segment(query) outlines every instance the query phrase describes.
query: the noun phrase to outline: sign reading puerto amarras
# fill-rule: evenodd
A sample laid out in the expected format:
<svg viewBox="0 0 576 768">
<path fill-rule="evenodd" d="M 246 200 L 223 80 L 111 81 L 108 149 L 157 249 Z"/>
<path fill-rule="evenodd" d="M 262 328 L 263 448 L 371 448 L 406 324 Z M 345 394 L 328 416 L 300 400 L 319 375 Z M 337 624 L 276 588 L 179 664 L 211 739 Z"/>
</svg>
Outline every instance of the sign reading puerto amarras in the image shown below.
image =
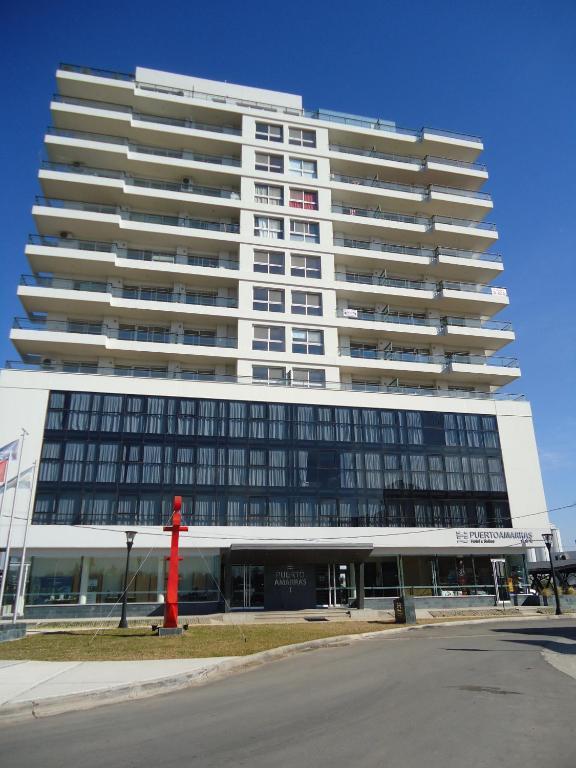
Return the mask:
<svg viewBox="0 0 576 768">
<path fill-rule="evenodd" d="M 493 530 L 487 529 L 456 529 L 455 533 L 457 544 L 502 544 L 508 542 L 512 544 L 522 543 L 523 544 L 529 544 L 533 542 L 534 536 L 532 531 L 522 530 L 500 529 Z"/>
</svg>

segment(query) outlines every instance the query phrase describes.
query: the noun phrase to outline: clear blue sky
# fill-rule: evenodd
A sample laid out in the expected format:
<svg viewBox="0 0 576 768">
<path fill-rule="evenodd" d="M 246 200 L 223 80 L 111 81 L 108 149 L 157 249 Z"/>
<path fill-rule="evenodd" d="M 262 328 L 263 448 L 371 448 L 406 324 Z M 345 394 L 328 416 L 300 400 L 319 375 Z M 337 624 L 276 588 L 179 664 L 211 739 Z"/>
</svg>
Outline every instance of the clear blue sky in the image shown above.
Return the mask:
<svg viewBox="0 0 576 768">
<path fill-rule="evenodd" d="M 284 4 L 252 0 L 95 2 L 28 0 L 3 0 L 0 12 L 3 117 L 2 121 L 3 221 L 0 233 L 4 277 L 0 284 L 0 360 L 17 358 L 7 338 L 12 316 L 21 313 L 15 295 L 18 276 L 28 270 L 22 249 L 31 226 L 30 207 L 38 190 L 36 178 L 57 64 L 62 61 L 131 72 L 137 65 L 302 94 L 306 106 L 383 117 L 408 127 L 432 126 L 483 135 L 495 209 L 491 217 L 500 226 L 499 246 L 507 267 L 501 282 L 508 287 L 512 302 L 506 316 L 514 322 L 518 341 L 508 349 L 520 359 L 524 377 L 513 388 L 532 401 L 549 508 L 576 501 L 575 389 L 576 371 L 574 320 L 576 201 L 576 4 L 575 0 L 367 0 L 357 4 L 340 0 L 293 0 Z M 576 508 L 551 514 L 563 531 L 565 548 L 575 548 Z"/>
</svg>

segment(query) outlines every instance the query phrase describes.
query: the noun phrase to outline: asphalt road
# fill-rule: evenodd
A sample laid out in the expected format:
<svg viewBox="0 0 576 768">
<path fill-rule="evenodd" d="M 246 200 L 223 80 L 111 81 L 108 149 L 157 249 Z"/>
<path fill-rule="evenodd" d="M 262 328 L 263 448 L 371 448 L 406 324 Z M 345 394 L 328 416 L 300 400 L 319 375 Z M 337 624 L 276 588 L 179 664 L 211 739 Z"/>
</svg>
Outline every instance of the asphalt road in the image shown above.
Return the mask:
<svg viewBox="0 0 576 768">
<path fill-rule="evenodd" d="M 574 620 L 497 623 L 452 627 L 444 625 L 330 649 L 322 649 L 286 659 L 200 687 L 160 697 L 1 727 L 0 732 L 0 757 L 5 766 L 56 768 L 129 768 L 191 766 L 203 768 L 314 768 L 318 767 L 403 768 L 494 768 L 571 767 L 576 766 L 576 739 L 574 731 L 576 680 L 547 663 L 540 652 L 545 648 L 576 656 L 576 624 Z"/>
</svg>

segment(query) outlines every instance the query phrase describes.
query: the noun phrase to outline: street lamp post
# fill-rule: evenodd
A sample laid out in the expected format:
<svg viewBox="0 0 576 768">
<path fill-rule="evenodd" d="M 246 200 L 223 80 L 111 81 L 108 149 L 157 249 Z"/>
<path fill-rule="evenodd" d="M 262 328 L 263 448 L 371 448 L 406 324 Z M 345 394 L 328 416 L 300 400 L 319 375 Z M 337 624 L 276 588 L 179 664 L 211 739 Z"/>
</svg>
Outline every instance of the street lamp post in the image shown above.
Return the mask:
<svg viewBox="0 0 576 768">
<path fill-rule="evenodd" d="M 555 570 L 551 551 L 553 538 L 553 533 L 541 534 L 548 552 L 554 593 L 556 606 L 555 613 L 557 615 L 561 615 L 562 611 L 560 605 L 560 601 L 557 584 Z"/>
<path fill-rule="evenodd" d="M 125 531 L 127 552 L 122 599 L 122 607 L 121 616 L 118 628 L 128 628 L 127 617 L 127 598 L 128 584 L 129 568 L 130 554 L 134 541 L 137 532 L 135 531 L 130 530 Z"/>
</svg>

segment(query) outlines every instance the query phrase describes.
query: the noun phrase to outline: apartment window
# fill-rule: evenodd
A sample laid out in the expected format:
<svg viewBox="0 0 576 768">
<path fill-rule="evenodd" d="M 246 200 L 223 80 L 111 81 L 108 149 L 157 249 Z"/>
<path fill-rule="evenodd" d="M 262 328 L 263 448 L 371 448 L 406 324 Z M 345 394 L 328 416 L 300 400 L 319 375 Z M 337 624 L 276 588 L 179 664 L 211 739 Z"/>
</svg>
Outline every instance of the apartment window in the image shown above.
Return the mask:
<svg viewBox="0 0 576 768">
<path fill-rule="evenodd" d="M 318 316 L 322 316 L 322 296 L 318 293 L 310 293 L 299 291 L 292 291 L 292 304 L 291 309 L 292 313 Z"/>
<path fill-rule="evenodd" d="M 283 205 L 283 187 L 259 184 L 255 184 L 255 202 L 262 204 L 279 206 Z"/>
<path fill-rule="evenodd" d="M 350 357 L 377 359 L 378 357 L 378 344 L 374 343 L 367 343 L 354 341 L 350 341 Z"/>
<path fill-rule="evenodd" d="M 254 272 L 273 274 L 284 274 L 285 268 L 285 256 L 283 252 L 254 250 Z"/>
<path fill-rule="evenodd" d="M 319 355 L 324 354 L 323 331 L 308 329 L 293 329 L 292 334 L 292 353 L 312 354 Z"/>
<path fill-rule="evenodd" d="M 310 221 L 290 220 L 290 239 L 294 241 L 300 241 L 308 243 L 319 243 L 320 239 L 319 223 Z"/>
<path fill-rule="evenodd" d="M 321 278 L 321 261 L 320 257 L 308 255 L 301 255 L 291 254 L 291 276 L 310 278 Z"/>
<path fill-rule="evenodd" d="M 316 134 L 314 130 L 289 127 L 289 144 L 297 146 L 311 147 L 312 148 L 316 147 Z"/>
<path fill-rule="evenodd" d="M 70 361 L 62 361 L 62 370 L 65 372 L 78 373 L 97 373 L 98 369 L 98 362 Z"/>
<path fill-rule="evenodd" d="M 218 340 L 216 329 L 201 329 L 194 328 L 190 329 L 184 329 L 183 338 L 183 344 L 206 346 L 217 346 Z M 228 343 L 228 339 L 225 338 L 221 340 L 222 347 L 223 345 L 232 346 Z"/>
<path fill-rule="evenodd" d="M 286 369 L 282 367 L 253 366 L 252 371 L 252 377 L 255 382 L 260 382 L 275 385 L 273 384 L 280 385 L 285 384 L 287 380 Z"/>
<path fill-rule="evenodd" d="M 306 160 L 302 158 L 297 158 L 291 157 L 289 160 L 289 164 L 290 174 L 310 178 L 317 178 L 317 163 L 313 160 Z"/>
<path fill-rule="evenodd" d="M 131 376 L 139 378 L 147 378 L 168 377 L 168 371 L 167 367 L 157 366 L 140 366 L 125 364 L 116 364 L 112 370 L 113 375 L 124 376 Z"/>
<path fill-rule="evenodd" d="M 318 195 L 317 191 L 294 188 L 290 188 L 290 198 L 289 203 L 290 207 L 303 209 L 306 210 L 318 210 Z"/>
<path fill-rule="evenodd" d="M 142 325 L 127 325 L 121 324 L 119 327 L 118 338 L 124 340 L 150 342 L 159 342 L 163 343 L 170 341 L 170 329 L 166 327 L 162 327 Z"/>
<path fill-rule="evenodd" d="M 351 386 L 352 390 L 357 391 L 365 391 L 374 392 L 379 391 L 381 385 L 379 379 L 362 379 L 352 378 L 351 382 Z"/>
<path fill-rule="evenodd" d="M 271 239 L 284 239 L 284 223 L 282 219 L 278 219 L 267 217 L 255 216 L 254 218 L 255 224 L 254 233 L 256 237 Z"/>
<path fill-rule="evenodd" d="M 283 142 L 283 126 L 271 124 L 261 122 L 257 122 L 255 135 L 256 139 L 278 142 Z"/>
<path fill-rule="evenodd" d="M 292 383 L 297 386 L 310 387 L 325 387 L 325 371 L 317 369 L 297 368 L 292 368 Z"/>
<path fill-rule="evenodd" d="M 276 289 L 259 287 L 253 287 L 253 309 L 259 311 L 280 312 L 284 312 L 284 291 Z"/>
<path fill-rule="evenodd" d="M 193 369 L 182 369 L 179 375 L 181 379 L 192 380 L 214 380 L 216 377 L 216 373 L 215 369 L 206 369 L 197 368 Z"/>
<path fill-rule="evenodd" d="M 283 173 L 283 157 L 280 155 L 273 155 L 266 153 L 261 153 L 257 152 L 255 156 L 255 166 L 256 170 L 268 172 Z"/>
<path fill-rule="evenodd" d="M 285 351 L 285 335 L 284 328 L 280 326 L 254 326 L 253 350 L 268 351 Z"/>
</svg>

